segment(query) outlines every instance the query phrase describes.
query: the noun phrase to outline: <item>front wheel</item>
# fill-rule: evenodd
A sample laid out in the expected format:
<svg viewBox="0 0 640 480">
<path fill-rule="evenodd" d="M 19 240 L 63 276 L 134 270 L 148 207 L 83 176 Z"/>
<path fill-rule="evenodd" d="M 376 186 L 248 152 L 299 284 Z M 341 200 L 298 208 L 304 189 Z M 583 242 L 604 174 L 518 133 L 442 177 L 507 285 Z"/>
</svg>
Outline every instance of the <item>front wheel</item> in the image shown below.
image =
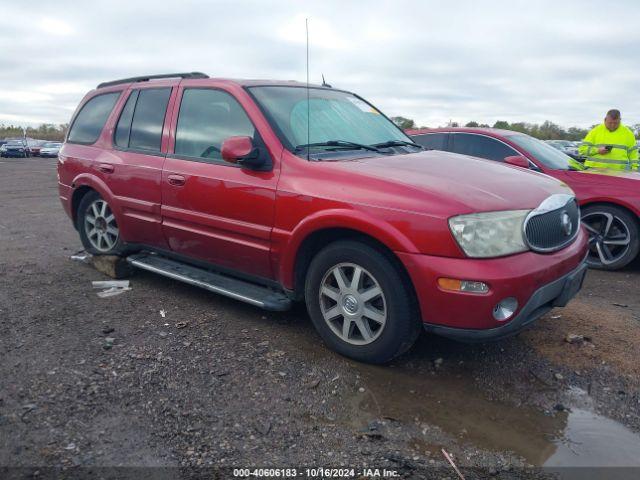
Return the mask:
<svg viewBox="0 0 640 480">
<path fill-rule="evenodd" d="M 95 255 L 118 255 L 122 250 L 122 243 L 118 226 L 113 211 L 107 202 L 96 191 L 91 191 L 83 197 L 78 208 L 77 219 L 77 225 L 81 240 L 86 251 Z"/>
<path fill-rule="evenodd" d="M 617 270 L 623 268 L 636 258 L 640 249 L 639 230 L 638 219 L 629 212 L 619 207 L 611 205 L 596 205 L 587 207 L 582 210 L 582 223 L 589 234 L 589 254 L 587 258 L 588 265 L 593 268 L 605 270 Z"/>
<path fill-rule="evenodd" d="M 360 361 L 379 364 L 388 362 L 411 347 L 420 333 L 421 325 L 413 292 L 397 266 L 384 254 L 365 243 L 345 240 L 333 243 L 321 250 L 312 261 L 307 274 L 305 289 L 305 297 L 308 311 L 315 327 L 325 342 L 338 353 Z"/>
</svg>

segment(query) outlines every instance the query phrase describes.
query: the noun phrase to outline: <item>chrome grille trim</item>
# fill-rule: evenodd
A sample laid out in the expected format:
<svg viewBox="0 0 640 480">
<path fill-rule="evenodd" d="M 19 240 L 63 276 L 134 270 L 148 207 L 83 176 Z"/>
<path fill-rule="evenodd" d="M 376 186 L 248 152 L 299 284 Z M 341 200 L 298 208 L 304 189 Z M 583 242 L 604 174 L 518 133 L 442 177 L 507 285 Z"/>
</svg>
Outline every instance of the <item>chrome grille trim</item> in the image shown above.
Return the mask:
<svg viewBox="0 0 640 480">
<path fill-rule="evenodd" d="M 580 211 L 575 196 L 567 194 L 554 194 L 547 198 L 535 209 L 528 214 L 523 225 L 523 237 L 526 245 L 533 251 L 541 253 L 549 253 L 557 251 L 571 244 L 576 238 L 580 230 Z M 569 236 L 561 236 L 561 215 L 566 212 L 570 217 L 572 230 Z"/>
</svg>

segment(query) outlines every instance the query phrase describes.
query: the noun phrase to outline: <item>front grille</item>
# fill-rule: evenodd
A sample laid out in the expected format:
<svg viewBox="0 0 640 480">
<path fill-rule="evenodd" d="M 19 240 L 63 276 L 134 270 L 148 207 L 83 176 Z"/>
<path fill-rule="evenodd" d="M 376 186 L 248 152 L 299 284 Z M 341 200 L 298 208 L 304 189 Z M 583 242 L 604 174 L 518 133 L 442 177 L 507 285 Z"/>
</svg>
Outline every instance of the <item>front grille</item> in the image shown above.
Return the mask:
<svg viewBox="0 0 640 480">
<path fill-rule="evenodd" d="M 529 247 L 534 251 L 543 252 L 550 252 L 558 250 L 568 245 L 575 239 L 580 227 L 580 212 L 575 197 L 567 195 L 555 195 L 550 197 L 537 208 L 530 213 L 525 222 L 525 237 Z"/>
</svg>

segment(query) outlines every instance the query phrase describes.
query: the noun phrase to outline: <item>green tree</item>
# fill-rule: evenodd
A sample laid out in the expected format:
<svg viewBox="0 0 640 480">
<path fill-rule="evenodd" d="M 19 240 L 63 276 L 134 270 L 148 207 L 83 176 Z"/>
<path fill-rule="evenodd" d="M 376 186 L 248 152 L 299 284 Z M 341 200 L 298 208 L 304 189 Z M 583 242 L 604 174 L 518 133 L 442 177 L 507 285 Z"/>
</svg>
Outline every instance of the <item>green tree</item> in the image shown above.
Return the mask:
<svg viewBox="0 0 640 480">
<path fill-rule="evenodd" d="M 400 128 L 404 130 L 407 129 L 411 129 L 415 128 L 415 124 L 414 120 L 410 119 L 400 116 L 394 116 L 396 117 L 391 117 L 391 120 Z"/>
</svg>

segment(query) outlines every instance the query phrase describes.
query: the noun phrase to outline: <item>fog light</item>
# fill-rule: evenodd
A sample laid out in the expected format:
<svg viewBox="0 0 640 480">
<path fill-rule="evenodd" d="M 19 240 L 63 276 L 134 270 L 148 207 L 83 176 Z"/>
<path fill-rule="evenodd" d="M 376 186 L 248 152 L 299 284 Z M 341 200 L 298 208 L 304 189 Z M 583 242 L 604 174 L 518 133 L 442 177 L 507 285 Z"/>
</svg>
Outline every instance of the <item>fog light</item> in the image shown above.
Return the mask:
<svg viewBox="0 0 640 480">
<path fill-rule="evenodd" d="M 496 320 L 500 321 L 504 321 L 510 318 L 515 312 L 517 310 L 518 304 L 517 300 L 513 297 L 509 297 L 502 300 L 494 307 L 493 311 L 493 315 Z"/>
<path fill-rule="evenodd" d="M 482 282 L 476 281 L 461 280 L 457 279 L 447 278 L 438 278 L 438 284 L 441 288 L 445 290 L 462 292 L 475 293 L 487 293 L 489 289 L 488 285 Z"/>
</svg>

